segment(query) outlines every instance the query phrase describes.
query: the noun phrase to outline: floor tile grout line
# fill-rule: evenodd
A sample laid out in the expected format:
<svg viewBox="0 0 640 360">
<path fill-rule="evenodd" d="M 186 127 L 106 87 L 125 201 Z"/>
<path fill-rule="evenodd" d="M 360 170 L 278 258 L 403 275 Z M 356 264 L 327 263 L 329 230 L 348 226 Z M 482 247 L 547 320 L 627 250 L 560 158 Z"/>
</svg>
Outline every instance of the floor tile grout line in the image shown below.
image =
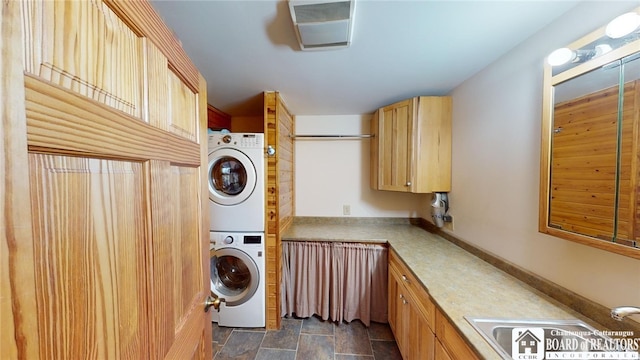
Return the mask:
<svg viewBox="0 0 640 360">
<path fill-rule="evenodd" d="M 369 342 L 369 346 L 371 351 L 371 355 L 372 355 L 374 360 L 375 360 L 375 353 L 373 349 L 373 345 L 370 332 L 370 327 L 366 327 L 367 335 Z"/>
<path fill-rule="evenodd" d="M 299 335 L 312 336 L 319 336 L 330 337 L 334 337 L 334 335 L 324 334 L 315 334 L 303 333 L 305 334 L 301 334 Z"/>
<path fill-rule="evenodd" d="M 336 327 L 335 322 L 332 322 L 333 343 L 333 359 L 336 360 L 336 347 L 337 343 L 336 338 Z"/>
<path fill-rule="evenodd" d="M 296 347 L 294 359 L 297 358 L 299 346 L 300 346 L 300 342 L 302 333 L 302 330 L 304 323 L 305 320 L 303 319 L 300 323 L 300 327 L 298 335 L 298 339 L 296 343 Z"/>
<path fill-rule="evenodd" d="M 261 347 L 262 349 L 262 344 L 264 343 L 267 333 L 270 330 L 266 330 L 266 327 L 264 333 L 263 331 L 263 336 L 258 347 L 258 351 L 257 351 L 255 356 L 254 359 L 255 360 L 260 352 Z"/>
</svg>

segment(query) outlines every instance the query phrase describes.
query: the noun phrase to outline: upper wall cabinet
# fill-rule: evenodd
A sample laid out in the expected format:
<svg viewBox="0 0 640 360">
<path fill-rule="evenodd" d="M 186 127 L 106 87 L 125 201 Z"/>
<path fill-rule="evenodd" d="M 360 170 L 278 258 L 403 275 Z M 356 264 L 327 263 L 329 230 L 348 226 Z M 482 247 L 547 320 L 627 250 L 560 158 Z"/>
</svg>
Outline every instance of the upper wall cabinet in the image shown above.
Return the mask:
<svg viewBox="0 0 640 360">
<path fill-rule="evenodd" d="M 422 96 L 416 97 L 383 107 L 375 113 L 371 123 L 371 131 L 374 136 L 371 143 L 371 188 L 379 190 L 396 191 L 417 193 L 448 192 L 451 187 L 451 133 L 452 99 L 448 97 L 434 97 Z"/>
</svg>

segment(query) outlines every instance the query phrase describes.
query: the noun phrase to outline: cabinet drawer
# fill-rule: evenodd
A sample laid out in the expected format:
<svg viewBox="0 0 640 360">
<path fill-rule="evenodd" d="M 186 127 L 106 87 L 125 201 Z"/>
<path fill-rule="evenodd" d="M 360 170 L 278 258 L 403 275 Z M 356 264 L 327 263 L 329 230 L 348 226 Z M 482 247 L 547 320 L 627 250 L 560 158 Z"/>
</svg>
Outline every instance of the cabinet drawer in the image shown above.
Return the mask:
<svg viewBox="0 0 640 360">
<path fill-rule="evenodd" d="M 431 329 L 435 329 L 435 307 L 429 295 L 422 284 L 417 279 L 404 263 L 398 256 L 392 248 L 389 254 L 389 270 L 396 272 L 409 293 L 414 300 L 416 306 L 423 314 Z"/>
<path fill-rule="evenodd" d="M 448 354 L 450 354 L 452 359 L 474 360 L 475 359 L 479 360 L 479 358 L 449 321 L 440 311 L 436 311 L 436 336 L 442 344 Z"/>
</svg>

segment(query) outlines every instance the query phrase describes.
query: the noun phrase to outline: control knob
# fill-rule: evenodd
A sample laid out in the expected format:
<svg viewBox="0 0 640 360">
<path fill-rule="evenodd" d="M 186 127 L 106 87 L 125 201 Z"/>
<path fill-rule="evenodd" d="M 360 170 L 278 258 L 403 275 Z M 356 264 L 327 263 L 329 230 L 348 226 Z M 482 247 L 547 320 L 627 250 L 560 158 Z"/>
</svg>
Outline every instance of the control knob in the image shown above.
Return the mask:
<svg viewBox="0 0 640 360">
<path fill-rule="evenodd" d="M 234 242 L 234 238 L 232 236 L 228 236 L 222 241 L 226 244 L 232 244 Z"/>
</svg>

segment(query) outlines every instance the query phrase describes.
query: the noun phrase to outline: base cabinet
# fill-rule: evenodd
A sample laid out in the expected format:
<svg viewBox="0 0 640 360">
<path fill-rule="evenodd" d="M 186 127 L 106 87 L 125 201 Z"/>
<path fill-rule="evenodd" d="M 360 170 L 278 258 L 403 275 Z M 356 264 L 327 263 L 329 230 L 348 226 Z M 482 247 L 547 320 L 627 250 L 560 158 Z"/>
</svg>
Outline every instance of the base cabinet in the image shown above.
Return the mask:
<svg viewBox="0 0 640 360">
<path fill-rule="evenodd" d="M 441 311 L 436 311 L 436 334 L 438 341 L 444 348 L 450 357 L 443 357 L 443 359 L 467 359 L 471 360 L 480 358 L 471 349 L 467 343 L 444 315 Z"/>
<path fill-rule="evenodd" d="M 448 354 L 439 340 L 436 340 L 435 349 L 435 359 L 438 360 L 452 360 L 452 359 L 449 354 Z"/>
<path fill-rule="evenodd" d="M 389 277 L 389 322 L 396 338 L 399 349 L 404 359 L 415 359 L 434 360 L 434 355 L 435 335 L 430 325 L 426 315 L 421 311 L 417 300 L 409 291 L 403 282 L 402 277 L 395 268 L 392 268 Z"/>
<path fill-rule="evenodd" d="M 435 306 L 426 290 L 399 258 L 395 251 L 391 250 L 389 254 L 389 281 L 388 320 L 403 358 L 407 360 L 470 360 L 479 359 L 449 321 Z"/>
</svg>

